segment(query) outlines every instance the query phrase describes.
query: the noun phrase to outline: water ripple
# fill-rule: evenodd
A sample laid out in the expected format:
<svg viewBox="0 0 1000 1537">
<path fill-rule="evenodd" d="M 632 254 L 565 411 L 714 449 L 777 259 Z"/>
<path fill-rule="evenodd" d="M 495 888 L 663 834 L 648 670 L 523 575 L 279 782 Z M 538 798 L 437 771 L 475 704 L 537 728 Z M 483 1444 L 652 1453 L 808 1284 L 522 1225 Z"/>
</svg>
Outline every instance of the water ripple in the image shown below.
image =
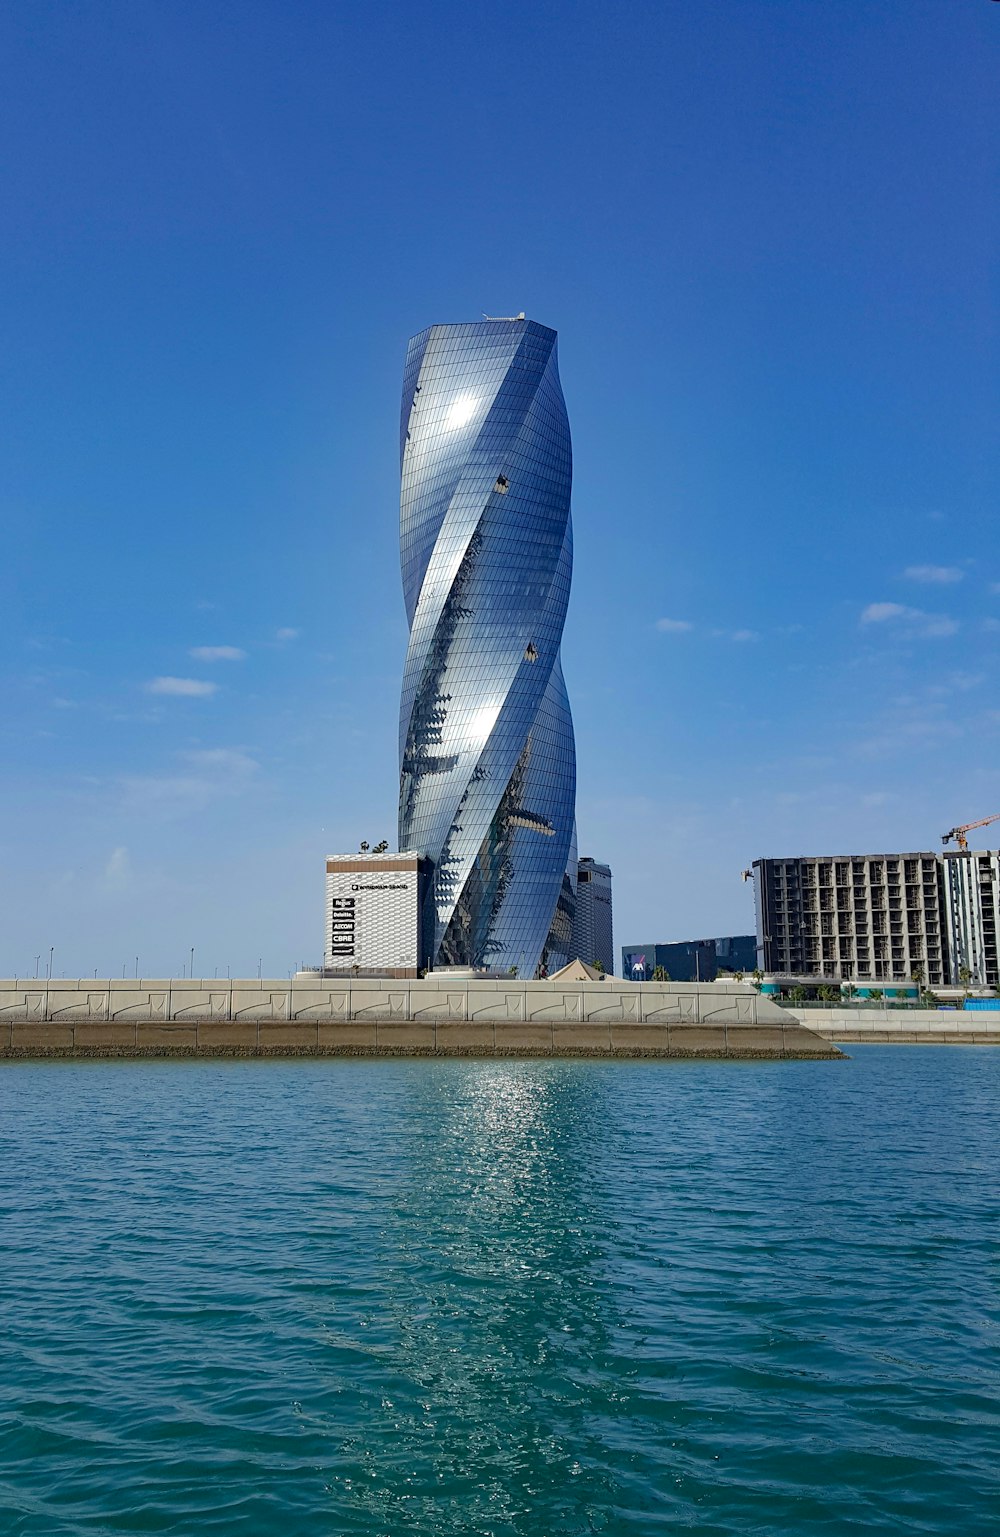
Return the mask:
<svg viewBox="0 0 1000 1537">
<path fill-rule="evenodd" d="M 7 1064 L 0 1073 L 0 1231 L 3 1254 L 3 1326 L 0 1335 L 0 1512 L 10 1537 L 168 1532 L 536 1537 L 697 1529 L 700 1534 L 983 1533 L 996 1529 L 998 1433 L 1000 1051 L 893 1047 L 856 1049 L 850 1063 L 298 1062 Z"/>
</svg>

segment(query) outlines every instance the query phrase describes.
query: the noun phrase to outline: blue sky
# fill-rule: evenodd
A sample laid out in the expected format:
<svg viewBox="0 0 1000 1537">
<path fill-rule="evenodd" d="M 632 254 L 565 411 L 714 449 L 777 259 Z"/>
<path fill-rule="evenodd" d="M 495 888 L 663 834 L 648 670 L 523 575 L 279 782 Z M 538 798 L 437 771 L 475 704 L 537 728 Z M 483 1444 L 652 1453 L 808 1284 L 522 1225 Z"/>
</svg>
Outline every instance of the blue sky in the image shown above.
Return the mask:
<svg viewBox="0 0 1000 1537">
<path fill-rule="evenodd" d="M 563 656 L 578 737 L 580 850 L 613 864 L 618 944 L 750 930 L 753 901 L 738 872 L 759 855 L 935 847 L 944 828 L 1000 809 L 997 283 L 1000 7 L 983 0 L 659 0 L 655 3 L 303 3 L 74 2 L 8 5 L 0 16 L 2 508 L 5 562 L 0 739 L 0 972 L 24 974 L 55 945 L 55 973 L 178 972 L 195 944 L 197 973 L 280 973 L 320 953 L 323 854 L 395 835 L 397 697 L 407 635 L 398 575 L 398 392 L 406 338 L 429 323 L 520 312 L 556 328 L 575 449 L 576 570 Z"/>
</svg>

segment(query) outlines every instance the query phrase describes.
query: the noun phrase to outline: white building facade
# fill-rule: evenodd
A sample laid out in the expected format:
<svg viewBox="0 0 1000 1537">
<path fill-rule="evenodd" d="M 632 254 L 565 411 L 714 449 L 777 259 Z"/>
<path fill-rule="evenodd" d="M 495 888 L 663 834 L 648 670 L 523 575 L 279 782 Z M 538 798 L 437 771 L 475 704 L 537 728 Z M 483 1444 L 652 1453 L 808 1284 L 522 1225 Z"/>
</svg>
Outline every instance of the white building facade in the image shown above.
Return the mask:
<svg viewBox="0 0 1000 1537">
<path fill-rule="evenodd" d="M 326 900 L 323 972 L 328 973 L 375 974 L 415 978 L 424 965 L 423 914 L 430 865 L 418 852 L 395 854 L 351 854 L 326 857 Z"/>
<path fill-rule="evenodd" d="M 998 932 L 1000 928 L 1000 852 L 961 851 L 945 853 L 942 858 L 946 874 L 948 946 L 953 984 L 995 988 L 1000 986 L 1000 955 L 998 951 Z"/>
</svg>

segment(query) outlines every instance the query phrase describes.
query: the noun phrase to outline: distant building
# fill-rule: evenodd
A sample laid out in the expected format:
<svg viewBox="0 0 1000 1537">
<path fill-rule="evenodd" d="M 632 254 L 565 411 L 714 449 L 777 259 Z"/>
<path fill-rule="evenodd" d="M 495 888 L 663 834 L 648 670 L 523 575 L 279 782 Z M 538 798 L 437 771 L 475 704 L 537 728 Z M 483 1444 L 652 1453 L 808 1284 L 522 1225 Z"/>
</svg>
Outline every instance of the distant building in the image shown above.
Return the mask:
<svg viewBox="0 0 1000 1537">
<path fill-rule="evenodd" d="M 329 856 L 326 861 L 326 911 L 323 971 L 414 978 L 426 964 L 428 891 L 431 874 L 431 862 L 417 852 L 395 854 L 354 854 Z"/>
<path fill-rule="evenodd" d="M 854 984 L 917 981 L 932 987 L 950 981 L 945 861 L 931 852 L 757 860 L 753 865 L 756 907 L 758 967 L 769 974 L 815 977 Z"/>
<path fill-rule="evenodd" d="M 578 958 L 589 966 L 598 960 L 607 971 L 614 972 L 612 889 L 612 872 L 608 865 L 599 863 L 589 856 L 578 860 L 576 909 L 570 949 L 572 958 Z"/>
<path fill-rule="evenodd" d="M 1000 987 L 1000 955 L 998 951 L 998 932 L 1000 928 L 1000 852 L 949 851 L 940 857 L 945 873 L 947 945 L 950 963 L 950 982 L 955 985 Z"/>
<path fill-rule="evenodd" d="M 751 972 L 756 964 L 756 942 L 754 934 L 659 944 L 633 945 L 622 947 L 622 974 L 625 979 L 652 980 L 656 971 L 661 968 L 672 981 L 714 981 L 721 972 Z"/>
</svg>

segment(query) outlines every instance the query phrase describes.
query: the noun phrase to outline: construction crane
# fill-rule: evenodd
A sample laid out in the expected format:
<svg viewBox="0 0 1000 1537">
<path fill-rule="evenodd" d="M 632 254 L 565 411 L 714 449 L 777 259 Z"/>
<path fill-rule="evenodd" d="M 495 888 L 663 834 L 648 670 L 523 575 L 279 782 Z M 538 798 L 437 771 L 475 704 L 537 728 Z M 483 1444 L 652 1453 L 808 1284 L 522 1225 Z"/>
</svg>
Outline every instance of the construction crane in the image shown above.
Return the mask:
<svg viewBox="0 0 1000 1537">
<path fill-rule="evenodd" d="M 1000 820 L 1000 813 L 970 823 L 955 827 L 942 836 L 942 843 L 946 845 L 953 841 L 957 842 L 960 851 L 964 852 L 968 851 L 968 841 L 966 834 L 972 830 L 989 825 Z"/>
</svg>

